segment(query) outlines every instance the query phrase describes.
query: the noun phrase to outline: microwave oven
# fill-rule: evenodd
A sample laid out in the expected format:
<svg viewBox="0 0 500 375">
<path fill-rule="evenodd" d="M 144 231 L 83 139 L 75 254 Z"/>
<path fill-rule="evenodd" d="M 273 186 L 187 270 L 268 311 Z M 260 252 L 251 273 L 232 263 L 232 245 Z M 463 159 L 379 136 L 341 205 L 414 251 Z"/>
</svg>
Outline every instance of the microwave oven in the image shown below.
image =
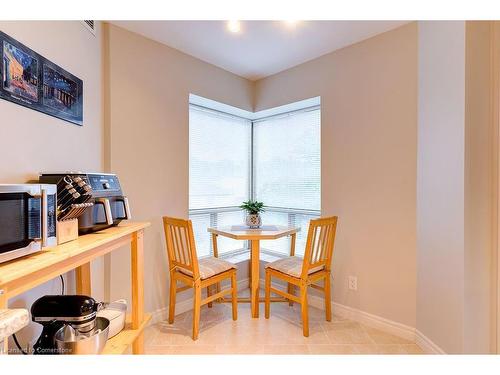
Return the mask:
<svg viewBox="0 0 500 375">
<path fill-rule="evenodd" d="M 56 226 L 56 209 L 57 202 L 56 198 L 57 188 L 54 184 L 0 184 L 0 263 L 4 262 L 39 251 L 46 247 L 51 247 L 57 245 Z"/>
</svg>

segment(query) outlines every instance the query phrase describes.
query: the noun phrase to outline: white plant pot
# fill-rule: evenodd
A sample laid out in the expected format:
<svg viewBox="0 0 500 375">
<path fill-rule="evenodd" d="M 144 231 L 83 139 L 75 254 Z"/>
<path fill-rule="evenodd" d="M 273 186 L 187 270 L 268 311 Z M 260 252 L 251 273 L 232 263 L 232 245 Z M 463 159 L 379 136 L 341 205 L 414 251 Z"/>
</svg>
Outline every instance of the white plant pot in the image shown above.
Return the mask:
<svg viewBox="0 0 500 375">
<path fill-rule="evenodd" d="M 251 228 L 254 229 L 255 229 L 259 228 L 262 224 L 262 220 L 260 215 L 258 214 L 250 214 L 246 216 L 246 225 Z"/>
</svg>

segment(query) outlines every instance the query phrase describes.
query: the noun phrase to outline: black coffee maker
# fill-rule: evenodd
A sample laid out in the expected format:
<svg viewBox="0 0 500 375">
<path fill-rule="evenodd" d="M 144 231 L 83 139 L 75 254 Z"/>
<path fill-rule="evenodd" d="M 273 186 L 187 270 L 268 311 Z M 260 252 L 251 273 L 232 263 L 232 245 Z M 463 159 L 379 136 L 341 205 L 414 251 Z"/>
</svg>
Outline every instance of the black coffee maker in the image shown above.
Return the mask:
<svg viewBox="0 0 500 375">
<path fill-rule="evenodd" d="M 98 303 L 92 297 L 81 295 L 47 295 L 40 298 L 33 303 L 31 310 L 32 320 L 42 325 L 43 329 L 41 334 L 33 348 L 35 354 L 58 354 L 54 337 L 57 331 L 66 325 L 70 325 L 72 328 L 81 332 L 89 332 L 93 330 L 95 326 L 97 311 L 101 309 L 103 303 Z"/>
</svg>

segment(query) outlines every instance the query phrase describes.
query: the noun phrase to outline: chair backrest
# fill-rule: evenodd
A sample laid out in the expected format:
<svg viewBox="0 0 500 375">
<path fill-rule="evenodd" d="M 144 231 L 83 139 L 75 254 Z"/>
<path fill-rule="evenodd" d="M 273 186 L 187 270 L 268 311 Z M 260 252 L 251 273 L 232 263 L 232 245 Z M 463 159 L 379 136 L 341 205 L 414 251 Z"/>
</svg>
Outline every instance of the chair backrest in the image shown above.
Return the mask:
<svg viewBox="0 0 500 375">
<path fill-rule="evenodd" d="M 335 238 L 338 216 L 331 217 L 310 220 L 310 222 L 304 257 L 302 272 L 302 278 L 306 278 L 311 269 L 323 269 L 330 270 Z"/>
<path fill-rule="evenodd" d="M 181 268 L 191 273 L 196 280 L 199 276 L 198 261 L 196 251 L 195 242 L 193 232 L 192 224 L 191 220 L 168 217 L 163 217 L 163 221 L 170 269 L 171 271 L 177 268 Z"/>
</svg>

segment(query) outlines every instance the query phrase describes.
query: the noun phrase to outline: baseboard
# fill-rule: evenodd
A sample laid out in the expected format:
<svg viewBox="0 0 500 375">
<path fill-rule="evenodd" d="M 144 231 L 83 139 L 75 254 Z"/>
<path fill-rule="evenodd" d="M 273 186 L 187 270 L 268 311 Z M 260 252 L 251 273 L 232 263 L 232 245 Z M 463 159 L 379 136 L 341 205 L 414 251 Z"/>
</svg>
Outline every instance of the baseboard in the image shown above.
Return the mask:
<svg viewBox="0 0 500 375">
<path fill-rule="evenodd" d="M 442 349 L 422 333 L 413 327 L 378 316 L 361 310 L 332 301 L 332 314 L 358 322 L 365 325 L 394 335 L 416 343 L 426 354 L 446 354 Z M 167 307 L 154 311 L 150 323 L 151 324 L 166 320 L 168 315 L 168 305 Z M 192 309 L 192 298 L 189 298 L 176 304 L 176 315 L 188 311 Z M 308 299 L 309 305 L 319 309 L 324 310 L 324 299 L 320 296 L 309 294 Z M 238 280 L 238 291 L 243 290 L 249 287 L 249 279 Z M 283 285 L 273 283 L 273 288 L 283 288 Z M 264 280 L 260 280 L 260 287 L 264 289 Z"/>
<path fill-rule="evenodd" d="M 419 330 L 415 330 L 415 340 L 416 344 L 426 353 L 429 354 L 446 354 L 446 352 L 442 349 L 426 336 L 421 332 Z"/>
<path fill-rule="evenodd" d="M 407 340 L 415 342 L 415 328 L 407 325 L 384 318 L 361 310 L 334 302 L 332 309 L 336 315 L 350 319 L 358 322 L 370 327 L 375 328 Z"/>
<path fill-rule="evenodd" d="M 344 305 L 332 301 L 332 310 L 333 314 L 338 316 L 358 322 L 370 327 L 375 328 L 394 335 L 415 342 L 415 328 L 372 314 Z M 324 299 L 320 296 L 309 294 L 308 299 L 309 304 L 314 307 L 319 309 L 324 310 Z M 283 288 L 282 285 L 273 283 L 273 288 Z M 265 287 L 263 281 L 261 281 L 261 287 Z"/>
<path fill-rule="evenodd" d="M 361 323 L 365 325 L 394 335 L 416 343 L 426 354 L 446 354 L 446 352 L 416 328 L 397 322 L 347 306 L 332 301 L 332 309 L 334 314 Z M 321 301 L 322 302 L 321 298 L 315 297 Z M 321 305 L 316 307 L 321 308 Z"/>
<path fill-rule="evenodd" d="M 415 343 L 427 354 L 446 354 L 446 352 L 419 331 L 413 327 L 397 322 L 348 306 L 332 301 L 332 310 L 333 314 L 338 316 L 358 322 L 365 325 L 405 339 Z M 319 309 L 324 310 L 324 299 L 320 296 L 309 294 L 308 301 L 311 306 Z M 273 283 L 273 288 L 283 288 L 283 285 Z M 261 287 L 264 288 L 264 281 L 261 280 Z"/>
</svg>

